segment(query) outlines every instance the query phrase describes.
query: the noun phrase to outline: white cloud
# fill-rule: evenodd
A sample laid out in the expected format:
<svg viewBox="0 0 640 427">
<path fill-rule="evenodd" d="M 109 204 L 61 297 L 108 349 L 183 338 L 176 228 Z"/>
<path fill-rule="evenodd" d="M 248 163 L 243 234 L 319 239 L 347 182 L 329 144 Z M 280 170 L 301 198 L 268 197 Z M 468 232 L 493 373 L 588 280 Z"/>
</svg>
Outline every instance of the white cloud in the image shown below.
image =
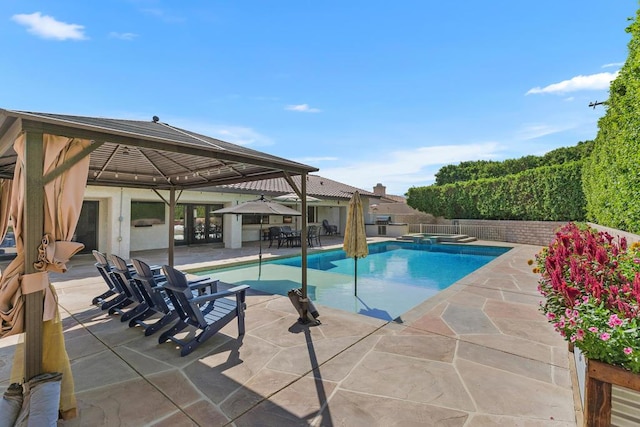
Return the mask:
<svg viewBox="0 0 640 427">
<path fill-rule="evenodd" d="M 209 126 L 205 134 L 212 137 L 220 139 L 227 142 L 244 146 L 250 146 L 254 147 L 259 146 L 265 146 L 272 145 L 273 141 L 268 137 L 250 128 L 238 126 L 217 126 Z"/>
<path fill-rule="evenodd" d="M 187 20 L 183 17 L 178 15 L 174 15 L 167 11 L 162 9 L 154 8 L 147 8 L 142 10 L 142 12 L 155 17 L 165 22 L 170 23 L 182 23 Z"/>
<path fill-rule="evenodd" d="M 369 158 L 342 166 L 325 168 L 320 168 L 319 175 L 369 191 L 372 191 L 373 186 L 377 183 L 381 183 L 386 186 L 388 194 L 402 195 L 412 186 L 431 185 L 435 179 L 434 174 L 445 164 L 457 164 L 462 161 L 497 159 L 501 158 L 501 146 L 494 142 L 483 143 L 459 145 L 446 145 L 426 147 L 419 147 L 413 150 L 399 150 L 380 154 L 378 162 Z"/>
<path fill-rule="evenodd" d="M 134 33 L 125 32 L 125 33 L 114 32 L 110 32 L 109 35 L 110 38 L 115 38 L 123 40 L 132 40 L 139 36 L 138 35 Z"/>
<path fill-rule="evenodd" d="M 518 131 L 515 137 L 520 140 L 529 140 L 539 138 L 545 136 L 562 132 L 575 128 L 575 125 L 571 124 L 566 124 L 562 126 L 545 124 L 525 124 L 523 128 Z"/>
<path fill-rule="evenodd" d="M 21 25 L 27 27 L 29 33 L 46 39 L 65 40 L 83 40 L 87 38 L 84 33 L 84 26 L 76 24 L 70 24 L 56 20 L 52 16 L 42 15 L 39 11 L 31 14 L 17 14 L 12 16 L 12 20 Z"/>
<path fill-rule="evenodd" d="M 316 113 L 321 112 L 321 110 L 316 108 L 312 108 L 307 104 L 300 104 L 298 105 L 289 105 L 285 108 L 286 110 L 299 112 Z"/>
<path fill-rule="evenodd" d="M 334 161 L 339 159 L 338 157 L 324 156 L 322 157 L 306 157 L 298 160 L 298 161 L 303 163 L 318 162 L 330 161 Z"/>
<path fill-rule="evenodd" d="M 195 132 L 227 142 L 243 146 L 250 146 L 253 148 L 261 146 L 266 146 L 273 145 L 272 139 L 248 127 L 220 124 L 214 124 L 186 119 L 171 119 L 170 125 Z"/>
<path fill-rule="evenodd" d="M 558 93 L 563 94 L 568 92 L 572 92 L 586 90 L 599 90 L 608 89 L 611 81 L 617 77 L 619 71 L 613 73 L 606 72 L 584 76 L 580 75 L 564 81 L 543 87 L 536 87 L 529 90 L 526 95 L 532 94 L 549 93 Z"/>
<path fill-rule="evenodd" d="M 623 66 L 624 64 L 624 62 L 618 62 L 614 63 L 610 63 L 602 65 L 602 68 L 610 68 L 614 67 L 618 68 Z"/>
</svg>

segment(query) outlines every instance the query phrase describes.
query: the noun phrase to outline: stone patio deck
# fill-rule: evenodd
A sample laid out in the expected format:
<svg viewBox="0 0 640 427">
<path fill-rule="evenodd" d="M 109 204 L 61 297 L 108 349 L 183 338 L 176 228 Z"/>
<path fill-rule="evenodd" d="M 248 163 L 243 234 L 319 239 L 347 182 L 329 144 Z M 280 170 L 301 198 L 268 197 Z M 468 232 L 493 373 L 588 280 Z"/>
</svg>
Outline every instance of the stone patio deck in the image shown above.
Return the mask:
<svg viewBox="0 0 640 427">
<path fill-rule="evenodd" d="M 58 424 L 62 426 L 351 426 L 577 426 L 566 343 L 554 332 L 538 309 L 537 277 L 528 264 L 540 247 L 515 244 L 513 249 L 402 316 L 400 322 L 389 322 L 320 306 L 322 325 L 309 327 L 297 324 L 297 316 L 287 297 L 251 293 L 247 298 L 246 335 L 239 339 L 234 321 L 185 358 L 169 343 L 157 344 L 157 334 L 149 337 L 90 304 L 92 298 L 107 289 L 88 255 L 76 256 L 67 275 L 51 275 L 58 291 L 67 347 L 73 370 L 80 413 L 79 418 Z M 257 242 L 240 250 L 225 250 L 210 246 L 181 247 L 176 250 L 176 267 L 185 269 L 257 258 Z M 7 387 L 16 338 L 0 339 L 0 393 Z M 165 251 L 148 251 L 133 255 L 156 264 L 166 263 Z M 295 249 L 265 249 L 265 258 Z"/>
</svg>

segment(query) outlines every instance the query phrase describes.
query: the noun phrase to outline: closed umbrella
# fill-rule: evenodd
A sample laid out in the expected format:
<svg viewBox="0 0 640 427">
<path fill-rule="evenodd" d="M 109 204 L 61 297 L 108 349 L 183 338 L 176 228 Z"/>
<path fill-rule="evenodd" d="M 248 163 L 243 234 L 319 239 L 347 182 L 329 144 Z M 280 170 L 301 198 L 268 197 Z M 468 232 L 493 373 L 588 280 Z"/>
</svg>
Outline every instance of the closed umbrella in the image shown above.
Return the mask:
<svg viewBox="0 0 640 427">
<path fill-rule="evenodd" d="M 357 262 L 358 258 L 362 258 L 367 256 L 369 252 L 366 237 L 366 233 L 363 208 L 359 193 L 357 190 L 352 196 L 349 203 L 348 208 L 343 248 L 347 256 L 354 258 L 354 295 L 357 295 Z"/>
<path fill-rule="evenodd" d="M 301 215 L 301 213 L 295 210 L 281 204 L 267 201 L 262 194 L 259 200 L 250 201 L 226 208 L 224 208 L 213 211 L 213 213 L 222 214 L 247 214 L 270 215 Z M 262 246 L 262 217 L 260 220 L 260 229 L 259 240 L 260 244 L 259 255 L 259 277 L 261 274 Z"/>
</svg>

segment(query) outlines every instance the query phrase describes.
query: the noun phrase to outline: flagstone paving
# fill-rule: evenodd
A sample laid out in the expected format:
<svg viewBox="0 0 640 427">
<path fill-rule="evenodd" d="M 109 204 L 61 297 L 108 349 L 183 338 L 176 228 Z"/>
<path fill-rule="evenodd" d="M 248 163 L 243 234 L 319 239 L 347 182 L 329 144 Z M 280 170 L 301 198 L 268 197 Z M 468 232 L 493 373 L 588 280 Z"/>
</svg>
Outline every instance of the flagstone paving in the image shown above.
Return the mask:
<svg viewBox="0 0 640 427">
<path fill-rule="evenodd" d="M 533 258 L 539 247 L 515 244 L 509 252 L 391 322 L 319 306 L 321 326 L 300 325 L 288 297 L 251 293 L 247 299 L 246 335 L 238 339 L 236 323 L 232 323 L 185 358 L 170 343 L 157 344 L 157 334 L 150 337 L 89 304 L 92 298 L 106 289 L 90 256 L 76 256 L 67 275 L 51 275 L 58 292 L 66 343 L 73 369 L 80 416 L 59 426 L 394 426 L 577 426 L 566 343 L 554 332 L 538 309 L 537 278 L 526 261 Z M 225 250 L 214 246 L 180 247 L 176 251 L 176 266 L 181 270 L 256 258 L 259 247 L 250 244 L 240 250 Z M 8 386 L 16 337 L 0 340 L 0 392 Z M 133 255 L 154 264 L 166 263 L 164 251 L 147 251 Z M 265 259 L 294 249 L 265 250 Z M 326 247 L 341 243 L 335 237 L 332 242 L 322 239 Z"/>
</svg>

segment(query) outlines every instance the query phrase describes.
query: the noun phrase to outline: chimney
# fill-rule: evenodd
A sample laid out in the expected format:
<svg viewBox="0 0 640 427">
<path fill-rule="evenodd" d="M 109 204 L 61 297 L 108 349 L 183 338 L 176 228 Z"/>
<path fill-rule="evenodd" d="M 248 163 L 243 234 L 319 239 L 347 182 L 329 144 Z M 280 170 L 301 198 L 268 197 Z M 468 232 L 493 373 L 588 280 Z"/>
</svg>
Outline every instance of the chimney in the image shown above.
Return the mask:
<svg viewBox="0 0 640 427">
<path fill-rule="evenodd" d="M 380 183 L 378 183 L 373 189 L 374 194 L 382 197 L 386 196 L 386 187 L 384 186 Z"/>
</svg>

